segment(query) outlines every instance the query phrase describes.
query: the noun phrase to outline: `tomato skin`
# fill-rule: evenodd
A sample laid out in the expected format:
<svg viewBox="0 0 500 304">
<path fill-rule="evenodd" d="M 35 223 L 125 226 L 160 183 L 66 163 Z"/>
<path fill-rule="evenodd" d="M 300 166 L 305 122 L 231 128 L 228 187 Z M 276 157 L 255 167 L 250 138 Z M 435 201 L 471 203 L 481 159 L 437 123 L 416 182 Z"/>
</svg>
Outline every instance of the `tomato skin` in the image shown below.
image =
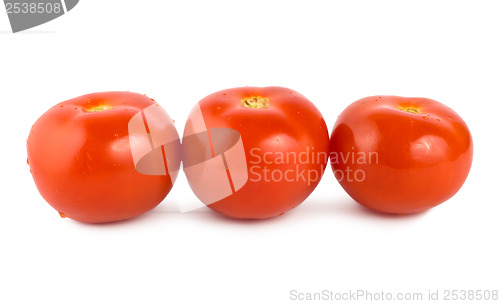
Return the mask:
<svg viewBox="0 0 500 304">
<path fill-rule="evenodd" d="M 141 94 L 126 92 L 102 92 L 82 96 L 62 102 L 52 107 L 39 118 L 32 127 L 27 143 L 28 161 L 33 179 L 40 193 L 46 201 L 64 217 L 68 217 L 81 222 L 97 223 L 123 220 L 137 216 L 153 208 L 163 200 L 172 187 L 175 179 L 168 175 L 145 175 L 138 172 L 133 161 L 129 139 L 128 123 L 135 114 L 156 103 L 151 99 Z M 100 106 L 113 107 L 102 111 L 89 111 Z"/>
<path fill-rule="evenodd" d="M 255 219 L 269 218 L 281 215 L 302 203 L 318 184 L 328 160 L 328 129 L 320 112 L 306 97 L 292 90 L 281 87 L 243 87 L 224 90 L 212 94 L 202 99 L 195 108 L 199 106 L 207 129 L 218 128 L 228 128 L 239 132 L 244 150 L 248 179 L 241 189 L 237 189 L 231 194 L 213 203 L 208 203 L 202 197 L 203 192 L 211 189 L 198 190 L 194 184 L 195 174 L 191 177 L 187 174 L 190 185 L 198 197 L 213 210 L 232 218 Z M 304 161 L 280 161 L 280 155 L 302 153 L 312 156 L 322 153 L 324 157 L 315 163 Z M 269 99 L 269 105 L 264 108 L 250 108 L 242 105 L 242 100 L 251 97 L 260 97 Z M 311 172 L 311 178 L 306 179 L 296 178 L 296 172 Z M 188 120 L 187 127 L 195 115 L 193 110 Z M 280 178 L 278 174 L 288 172 L 287 178 Z M 317 180 L 313 180 L 313 172 L 319 173 Z"/>
<path fill-rule="evenodd" d="M 421 212 L 433 207 L 449 199 L 461 188 L 467 177 L 472 163 L 473 153 L 472 137 L 466 124 L 458 114 L 448 107 L 434 100 L 423 98 L 409 98 L 394 96 L 373 96 L 361 99 L 348 106 L 339 116 L 333 129 L 330 140 L 330 152 L 332 168 L 340 184 L 355 201 L 371 209 L 385 213 L 404 214 Z M 354 159 L 350 157 L 349 151 L 355 153 Z M 358 172 L 358 178 L 353 177 L 353 172 Z M 350 169 L 351 179 L 347 178 Z"/>
</svg>

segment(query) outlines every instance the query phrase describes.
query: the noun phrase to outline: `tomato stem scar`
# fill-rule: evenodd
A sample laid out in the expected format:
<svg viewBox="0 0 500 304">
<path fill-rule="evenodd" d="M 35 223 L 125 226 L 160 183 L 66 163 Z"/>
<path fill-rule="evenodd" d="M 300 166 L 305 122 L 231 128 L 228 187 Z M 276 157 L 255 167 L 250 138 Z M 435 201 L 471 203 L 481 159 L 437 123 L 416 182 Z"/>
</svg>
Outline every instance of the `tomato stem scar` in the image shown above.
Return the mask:
<svg viewBox="0 0 500 304">
<path fill-rule="evenodd" d="M 113 107 L 106 105 L 102 105 L 98 106 L 90 108 L 87 109 L 87 112 L 98 112 L 108 110 L 113 108 Z"/>
<path fill-rule="evenodd" d="M 407 107 L 400 106 L 399 109 L 400 110 L 408 113 L 417 114 L 421 113 L 421 110 L 418 108 L 411 106 L 405 106 Z"/>
<path fill-rule="evenodd" d="M 261 108 L 267 108 L 269 105 L 269 99 L 265 97 L 257 96 L 251 96 L 253 97 L 248 97 L 244 98 L 241 100 L 241 104 L 243 107 L 260 109 Z"/>
</svg>

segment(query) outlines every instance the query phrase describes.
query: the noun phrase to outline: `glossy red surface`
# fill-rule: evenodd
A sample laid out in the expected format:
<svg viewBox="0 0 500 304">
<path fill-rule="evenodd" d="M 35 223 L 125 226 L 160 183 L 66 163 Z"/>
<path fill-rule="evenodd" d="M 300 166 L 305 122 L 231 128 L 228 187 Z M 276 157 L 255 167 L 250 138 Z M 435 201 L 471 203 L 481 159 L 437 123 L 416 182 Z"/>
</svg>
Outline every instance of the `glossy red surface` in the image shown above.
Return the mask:
<svg viewBox="0 0 500 304">
<path fill-rule="evenodd" d="M 107 222 L 128 219 L 150 210 L 162 201 L 172 187 L 173 183 L 169 175 L 145 175 L 137 172 L 132 158 L 128 127 L 129 120 L 137 113 L 156 102 L 141 94 L 126 92 L 101 92 L 82 96 L 62 102 L 49 109 L 33 125 L 27 143 L 28 161 L 32 176 L 40 193 L 47 202 L 63 216 L 84 222 Z"/>
<path fill-rule="evenodd" d="M 408 98 L 393 96 L 373 96 L 361 99 L 348 106 L 338 117 L 330 139 L 331 163 L 335 174 L 341 185 L 354 200 L 367 207 L 381 212 L 402 214 L 420 212 L 435 206 L 447 200 L 457 192 L 465 181 L 471 166 L 473 154 L 473 146 L 471 134 L 466 124 L 458 114 L 448 107 L 434 100 L 423 98 Z"/>
<path fill-rule="evenodd" d="M 208 205 L 213 210 L 230 217 L 256 219 L 267 218 L 281 215 L 302 203 L 318 184 L 328 160 L 328 130 L 321 113 L 306 97 L 290 89 L 279 87 L 243 87 L 219 91 L 202 99 L 199 104 L 207 129 L 216 128 L 228 128 L 238 131 L 241 136 L 247 165 L 248 180 L 241 189 L 218 201 Z M 269 103 L 263 108 L 252 108 L 243 106 L 241 101 L 253 97 L 265 98 Z M 302 153 L 303 161 L 292 158 Z M 311 178 L 306 177 L 310 171 Z M 304 175 L 298 176 L 302 171 Z"/>
</svg>

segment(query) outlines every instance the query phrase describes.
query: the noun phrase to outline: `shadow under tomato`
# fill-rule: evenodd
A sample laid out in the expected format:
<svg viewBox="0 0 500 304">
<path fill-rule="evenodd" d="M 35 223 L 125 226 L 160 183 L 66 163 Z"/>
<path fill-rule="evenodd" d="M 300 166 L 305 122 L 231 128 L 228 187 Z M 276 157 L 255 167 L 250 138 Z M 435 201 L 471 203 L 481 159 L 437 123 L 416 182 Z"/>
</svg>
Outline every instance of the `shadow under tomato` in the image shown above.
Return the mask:
<svg viewBox="0 0 500 304">
<path fill-rule="evenodd" d="M 279 222 L 286 218 L 289 214 L 294 212 L 294 209 L 282 215 L 276 217 L 261 219 L 250 219 L 232 218 L 228 216 L 219 213 L 213 210 L 206 206 L 189 211 L 181 213 L 182 216 L 191 215 L 198 217 L 200 220 L 212 223 L 222 224 L 237 225 L 249 226 L 256 225 L 261 225 L 275 223 Z"/>
<path fill-rule="evenodd" d="M 284 221 L 293 221 L 295 222 L 320 217 L 345 218 L 374 220 L 395 221 L 410 221 L 423 218 L 427 212 L 411 214 L 391 214 L 383 213 L 372 210 L 357 203 L 349 197 L 343 197 L 341 198 L 334 198 L 330 200 L 320 200 L 308 199 L 295 208 L 279 216 L 265 219 L 246 219 L 232 218 L 221 214 L 207 207 L 198 208 L 181 214 L 182 216 L 187 215 L 197 216 L 201 220 L 214 223 L 223 224 L 250 226 L 255 225 L 273 224 Z"/>
<path fill-rule="evenodd" d="M 379 212 L 368 208 L 359 204 L 353 200 L 351 200 L 354 205 L 355 205 L 358 212 L 366 216 L 392 220 L 403 220 L 414 219 L 422 217 L 426 214 L 429 210 L 417 213 L 401 214 L 394 214 Z"/>
<path fill-rule="evenodd" d="M 150 211 L 138 216 L 132 218 L 120 220 L 118 221 L 98 223 L 83 222 L 74 220 L 66 218 L 62 220 L 69 220 L 78 225 L 89 227 L 100 227 L 98 228 L 107 227 L 118 227 L 127 225 L 134 225 L 142 223 L 149 223 L 154 218 L 158 217 L 159 212 L 154 212 L 154 209 Z"/>
<path fill-rule="evenodd" d="M 179 211 L 174 202 L 169 202 L 168 206 L 160 205 L 148 212 L 133 218 L 113 222 L 101 223 L 91 223 L 81 222 L 70 219 L 62 219 L 71 221 L 79 225 L 89 227 L 117 227 L 133 225 L 149 224 L 157 220 L 167 220 L 172 216 L 196 216 L 199 220 L 212 223 L 249 226 L 258 225 L 267 225 L 289 220 L 294 222 L 322 217 L 330 217 L 334 220 L 340 217 L 346 219 L 355 219 L 380 220 L 393 222 L 398 221 L 410 221 L 419 219 L 424 217 L 428 211 L 411 214 L 391 214 L 383 213 L 372 210 L 357 203 L 349 197 L 338 197 L 327 200 L 320 200 L 308 199 L 300 205 L 284 214 L 279 216 L 265 219 L 244 219 L 232 218 L 221 214 L 207 207 L 198 208 L 190 211 L 184 212 Z"/>
<path fill-rule="evenodd" d="M 391 214 L 378 212 L 370 209 L 359 204 L 349 197 L 334 197 L 336 198 L 319 200 L 311 199 L 307 200 L 290 212 L 284 215 L 284 217 L 293 212 L 294 220 L 327 217 L 347 219 L 359 219 L 393 221 L 410 221 L 424 217 L 427 212 L 411 214 Z"/>
<path fill-rule="evenodd" d="M 338 215 L 353 217 L 357 218 L 378 219 L 389 221 L 405 221 L 418 219 L 424 217 L 428 211 L 418 213 L 406 214 L 396 214 L 384 213 L 373 210 L 366 207 L 358 203 L 348 196 L 344 198 L 339 198 L 328 201 L 323 202 L 323 207 L 321 212 L 326 213 L 334 213 Z"/>
</svg>

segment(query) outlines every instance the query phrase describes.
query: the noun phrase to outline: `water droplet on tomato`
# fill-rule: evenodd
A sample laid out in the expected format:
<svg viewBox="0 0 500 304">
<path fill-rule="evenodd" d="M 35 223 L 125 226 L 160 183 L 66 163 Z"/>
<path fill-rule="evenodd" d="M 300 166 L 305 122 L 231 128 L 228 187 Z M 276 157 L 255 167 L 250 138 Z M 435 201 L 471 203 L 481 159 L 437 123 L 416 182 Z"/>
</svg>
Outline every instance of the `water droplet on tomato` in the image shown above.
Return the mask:
<svg viewBox="0 0 500 304">
<path fill-rule="evenodd" d="M 58 212 L 61 218 L 66 218 L 67 217 L 64 213 L 60 212 Z"/>
</svg>

